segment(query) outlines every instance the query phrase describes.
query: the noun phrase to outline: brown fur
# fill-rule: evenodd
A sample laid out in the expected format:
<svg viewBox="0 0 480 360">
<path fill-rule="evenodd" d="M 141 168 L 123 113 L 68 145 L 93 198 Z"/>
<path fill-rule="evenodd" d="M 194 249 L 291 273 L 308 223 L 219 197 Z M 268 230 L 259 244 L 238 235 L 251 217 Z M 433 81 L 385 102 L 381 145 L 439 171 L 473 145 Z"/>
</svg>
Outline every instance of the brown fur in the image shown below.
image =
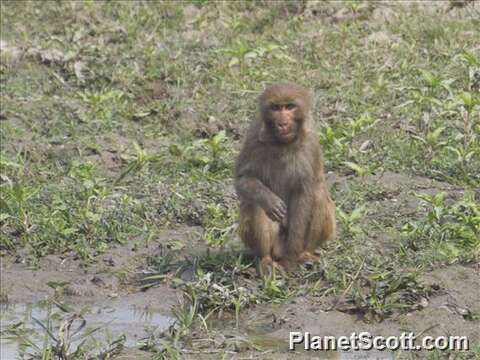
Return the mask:
<svg viewBox="0 0 480 360">
<path fill-rule="evenodd" d="M 311 115 L 312 100 L 308 91 L 296 84 L 278 84 L 267 88 L 259 98 L 259 117 L 252 123 L 237 161 L 236 168 L 235 186 L 240 200 L 240 218 L 239 233 L 242 240 L 260 259 L 260 266 L 264 270 L 278 262 L 287 268 L 300 262 L 314 259 L 313 251 L 326 241 L 335 237 L 335 206 L 330 197 L 325 179 L 322 155 L 317 134 L 313 130 L 313 123 Z M 291 129 L 287 139 L 282 139 L 278 132 L 279 126 L 285 126 Z M 292 103 L 295 107 L 290 112 L 283 107 L 283 112 L 272 110 L 272 106 L 278 105 L 285 106 Z"/>
</svg>

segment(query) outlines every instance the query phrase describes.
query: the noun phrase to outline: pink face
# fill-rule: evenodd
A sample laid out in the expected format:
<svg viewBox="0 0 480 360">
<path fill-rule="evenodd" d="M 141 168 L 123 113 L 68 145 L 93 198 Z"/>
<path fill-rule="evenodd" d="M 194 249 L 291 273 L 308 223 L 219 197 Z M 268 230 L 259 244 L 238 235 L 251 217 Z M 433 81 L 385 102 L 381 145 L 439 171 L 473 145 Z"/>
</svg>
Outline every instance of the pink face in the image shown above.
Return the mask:
<svg viewBox="0 0 480 360">
<path fill-rule="evenodd" d="M 271 125 L 275 136 L 279 141 L 285 143 L 290 142 L 294 140 L 297 134 L 298 130 L 298 126 L 296 114 L 298 107 L 295 103 L 291 103 L 283 104 L 272 104 L 269 109 Z"/>
</svg>

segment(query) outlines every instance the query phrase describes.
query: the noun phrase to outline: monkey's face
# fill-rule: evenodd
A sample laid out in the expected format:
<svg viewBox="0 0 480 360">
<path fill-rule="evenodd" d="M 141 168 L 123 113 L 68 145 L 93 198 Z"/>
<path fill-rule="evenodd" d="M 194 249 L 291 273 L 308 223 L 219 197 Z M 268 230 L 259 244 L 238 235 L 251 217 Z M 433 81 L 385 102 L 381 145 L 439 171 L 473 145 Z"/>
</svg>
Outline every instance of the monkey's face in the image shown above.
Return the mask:
<svg viewBox="0 0 480 360">
<path fill-rule="evenodd" d="M 289 143 L 295 140 L 297 136 L 299 127 L 299 109 L 297 104 L 293 102 L 289 102 L 284 104 L 271 104 L 268 110 L 268 116 L 267 118 L 271 129 L 275 138 L 282 143 Z"/>
</svg>

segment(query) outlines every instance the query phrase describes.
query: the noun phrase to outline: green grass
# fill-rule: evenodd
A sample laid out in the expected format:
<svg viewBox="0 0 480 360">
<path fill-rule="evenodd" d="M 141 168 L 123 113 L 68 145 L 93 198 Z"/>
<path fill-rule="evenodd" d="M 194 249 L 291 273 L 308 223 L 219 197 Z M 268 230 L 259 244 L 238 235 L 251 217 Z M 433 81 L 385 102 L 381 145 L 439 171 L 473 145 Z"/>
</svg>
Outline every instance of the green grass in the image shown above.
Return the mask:
<svg viewBox="0 0 480 360">
<path fill-rule="evenodd" d="M 239 254 L 221 250 L 219 254 L 195 258 L 195 278 L 177 284 L 187 296 L 186 311 L 179 310 L 180 326 L 174 338 L 188 337 L 193 322 L 202 327 L 211 312 L 230 312 L 238 318 L 241 309 L 260 302 L 283 301 L 309 293 L 342 295 L 359 310 L 377 320 L 417 308 L 419 297 L 431 292 L 418 281 L 418 275 L 438 265 L 478 262 L 480 247 L 478 192 L 480 185 L 480 53 L 476 33 L 480 23 L 477 16 L 401 8 L 387 21 L 376 20 L 374 3 L 359 2 L 326 4 L 315 17 L 299 3 L 193 1 L 189 2 L 5 2 L 1 2 L 1 39 L 8 44 L 1 54 L 0 252 L 4 257 L 26 248 L 30 265 L 46 254 L 74 254 L 89 263 L 110 246 L 151 241 L 166 228 L 187 225 L 202 226 L 202 238 L 209 247 L 228 247 L 234 236 L 238 208 L 232 187 L 233 163 L 249 121 L 255 116 L 256 96 L 267 84 L 281 80 L 296 81 L 313 90 L 316 104 L 314 114 L 324 151 L 327 170 L 346 180 L 347 186 L 334 185 L 332 192 L 338 207 L 339 239 L 330 245 L 305 281 L 292 281 L 279 275 L 262 280 L 251 280 L 245 272 L 252 262 Z M 422 196 L 421 206 L 412 210 L 403 205 L 401 197 L 417 191 L 414 181 L 401 186 L 397 193 L 368 181 L 372 174 L 395 172 L 414 180 L 415 175 L 442 182 L 431 186 L 440 192 L 446 186 L 466 193 L 450 202 L 438 196 Z M 174 256 L 155 264 L 159 278 L 179 267 Z M 378 237 L 388 236 L 388 246 L 376 253 Z M 389 205 L 385 203 L 399 195 L 401 201 Z"/>
</svg>

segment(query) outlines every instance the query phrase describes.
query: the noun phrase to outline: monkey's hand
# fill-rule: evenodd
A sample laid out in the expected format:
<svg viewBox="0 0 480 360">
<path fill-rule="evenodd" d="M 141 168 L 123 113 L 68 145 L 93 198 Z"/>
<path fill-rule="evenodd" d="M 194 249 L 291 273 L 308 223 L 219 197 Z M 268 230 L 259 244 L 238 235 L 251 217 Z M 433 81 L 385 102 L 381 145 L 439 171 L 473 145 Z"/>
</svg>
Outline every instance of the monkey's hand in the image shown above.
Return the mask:
<svg viewBox="0 0 480 360">
<path fill-rule="evenodd" d="M 287 213 L 287 209 L 286 205 L 283 200 L 276 195 L 272 194 L 272 196 L 268 198 L 264 205 L 264 209 L 267 215 L 274 221 L 281 223 L 282 225 L 286 225 Z"/>
</svg>

